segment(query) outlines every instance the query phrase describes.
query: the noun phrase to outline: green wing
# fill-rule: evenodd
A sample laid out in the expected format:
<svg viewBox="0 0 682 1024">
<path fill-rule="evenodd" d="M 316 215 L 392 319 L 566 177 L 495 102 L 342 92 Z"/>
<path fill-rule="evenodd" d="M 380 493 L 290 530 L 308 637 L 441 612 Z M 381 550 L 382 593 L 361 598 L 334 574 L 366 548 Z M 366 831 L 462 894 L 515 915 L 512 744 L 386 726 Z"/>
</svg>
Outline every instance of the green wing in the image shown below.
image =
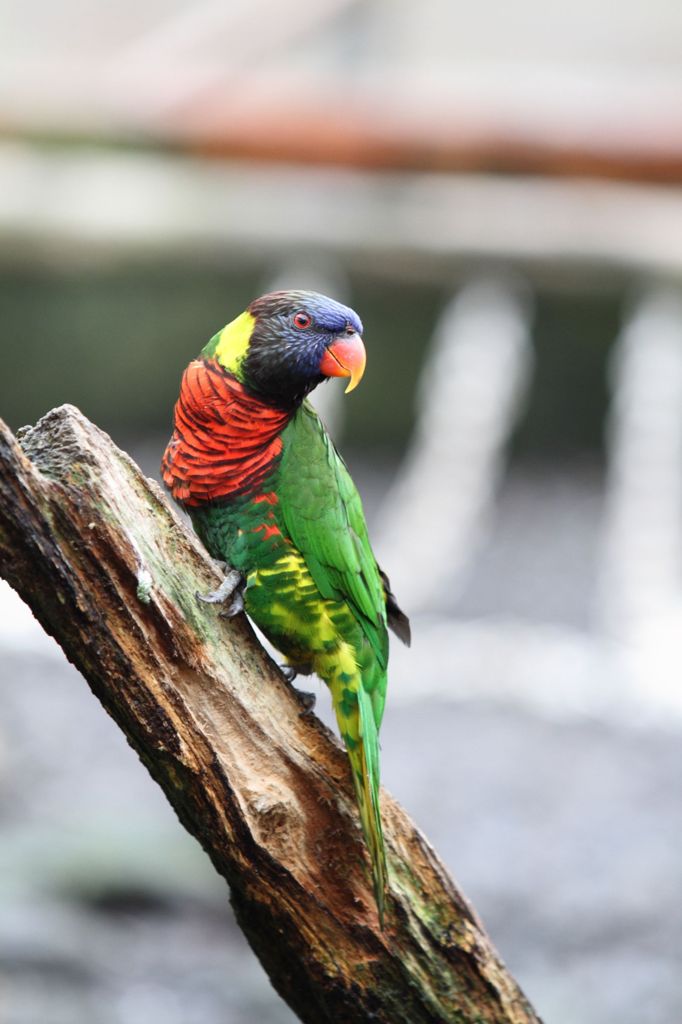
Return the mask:
<svg viewBox="0 0 682 1024">
<path fill-rule="evenodd" d="M 386 668 L 388 653 L 386 622 L 386 596 L 378 567 L 369 542 L 361 500 L 346 467 L 313 408 L 306 401 L 283 433 L 283 451 L 278 489 L 280 498 L 279 509 L 286 532 L 301 553 L 322 596 L 328 599 L 346 601 L 371 644 L 382 668 Z"/>
</svg>

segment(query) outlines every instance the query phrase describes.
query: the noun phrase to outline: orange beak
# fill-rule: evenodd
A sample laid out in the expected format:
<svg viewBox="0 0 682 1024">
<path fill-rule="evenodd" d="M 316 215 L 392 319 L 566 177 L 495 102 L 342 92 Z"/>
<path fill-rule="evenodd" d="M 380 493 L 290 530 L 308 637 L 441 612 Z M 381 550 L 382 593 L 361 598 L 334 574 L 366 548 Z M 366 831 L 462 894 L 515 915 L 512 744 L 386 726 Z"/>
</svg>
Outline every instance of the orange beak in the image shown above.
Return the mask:
<svg viewBox="0 0 682 1024">
<path fill-rule="evenodd" d="M 359 383 L 364 373 L 366 362 L 366 352 L 359 334 L 355 333 L 349 336 L 342 336 L 334 340 L 326 350 L 319 365 L 320 372 L 329 377 L 350 377 L 350 381 L 344 393 L 352 391 Z"/>
</svg>

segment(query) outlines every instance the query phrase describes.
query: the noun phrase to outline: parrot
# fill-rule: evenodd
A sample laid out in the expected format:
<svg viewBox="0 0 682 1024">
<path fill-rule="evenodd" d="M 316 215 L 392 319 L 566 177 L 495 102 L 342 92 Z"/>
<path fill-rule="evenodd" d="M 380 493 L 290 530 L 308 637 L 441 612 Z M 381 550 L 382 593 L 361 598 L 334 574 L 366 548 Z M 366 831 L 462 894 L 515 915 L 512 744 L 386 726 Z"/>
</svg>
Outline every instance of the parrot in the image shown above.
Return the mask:
<svg viewBox="0 0 682 1024">
<path fill-rule="evenodd" d="M 381 928 L 384 924 L 387 870 L 379 800 L 379 735 L 387 691 L 388 627 L 406 644 L 410 643 L 410 622 L 394 598 L 388 577 L 378 565 L 370 544 L 361 499 L 345 464 L 307 396 L 320 383 L 331 378 L 348 378 L 347 393 L 360 383 L 366 362 L 362 322 L 354 310 L 315 291 L 275 291 L 252 301 L 244 311 L 214 336 L 184 372 L 174 413 L 174 429 L 162 460 L 161 475 L 174 500 L 188 512 L 195 532 L 210 555 L 228 569 L 218 590 L 197 598 L 224 605 L 228 617 L 244 610 L 283 657 L 286 679 L 314 673 L 329 687 L 339 730 L 348 755 L 363 835 L 370 858 L 373 891 Z"/>
</svg>

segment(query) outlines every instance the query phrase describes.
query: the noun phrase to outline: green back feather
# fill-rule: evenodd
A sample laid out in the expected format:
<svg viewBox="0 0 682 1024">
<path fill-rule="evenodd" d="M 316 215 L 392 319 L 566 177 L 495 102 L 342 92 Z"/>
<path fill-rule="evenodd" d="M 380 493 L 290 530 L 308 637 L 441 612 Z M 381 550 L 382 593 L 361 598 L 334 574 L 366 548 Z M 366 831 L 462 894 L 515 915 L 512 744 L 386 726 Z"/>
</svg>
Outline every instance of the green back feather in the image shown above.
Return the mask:
<svg viewBox="0 0 682 1024">
<path fill-rule="evenodd" d="M 348 750 L 363 831 L 371 859 L 374 892 L 382 928 L 384 916 L 387 872 L 379 803 L 379 782 L 380 776 L 378 734 L 385 704 L 388 649 L 385 589 L 369 541 L 360 497 L 346 468 L 313 408 L 305 402 L 283 433 L 283 453 L 278 478 L 279 512 L 287 534 L 301 553 L 320 593 L 326 599 L 344 602 L 352 625 L 347 638 L 358 637 L 354 644 L 358 673 L 352 678 L 338 671 L 326 677 L 331 689 L 339 726 Z"/>
<path fill-rule="evenodd" d="M 278 486 L 280 510 L 287 533 L 303 555 L 322 597 L 348 602 L 382 669 L 386 669 L 388 657 L 385 592 L 368 536 L 360 497 L 347 469 L 313 408 L 306 401 L 283 433 L 284 448 Z"/>
</svg>

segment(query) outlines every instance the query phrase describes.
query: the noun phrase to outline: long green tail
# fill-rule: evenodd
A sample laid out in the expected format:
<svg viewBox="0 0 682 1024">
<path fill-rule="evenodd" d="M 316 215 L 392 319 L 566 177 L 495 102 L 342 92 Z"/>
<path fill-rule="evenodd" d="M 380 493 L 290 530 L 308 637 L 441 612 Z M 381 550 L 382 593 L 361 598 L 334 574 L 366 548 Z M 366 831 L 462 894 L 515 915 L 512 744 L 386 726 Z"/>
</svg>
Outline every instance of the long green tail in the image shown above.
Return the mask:
<svg viewBox="0 0 682 1024">
<path fill-rule="evenodd" d="M 379 802 L 379 780 L 380 776 L 378 734 L 371 699 L 362 684 L 358 674 L 349 682 L 336 679 L 330 683 L 334 706 L 340 731 L 345 743 L 351 766 L 356 795 L 364 837 L 371 858 L 374 893 L 381 929 L 384 925 L 385 899 L 387 871 Z"/>
</svg>

